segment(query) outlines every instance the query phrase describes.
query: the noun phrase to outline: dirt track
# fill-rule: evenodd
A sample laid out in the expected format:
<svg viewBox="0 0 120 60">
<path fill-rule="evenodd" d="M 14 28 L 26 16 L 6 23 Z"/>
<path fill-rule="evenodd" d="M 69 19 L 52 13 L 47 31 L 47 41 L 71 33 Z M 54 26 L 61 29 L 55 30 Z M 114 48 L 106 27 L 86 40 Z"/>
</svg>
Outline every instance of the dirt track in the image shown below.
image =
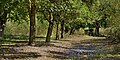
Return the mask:
<svg viewBox="0 0 120 60">
<path fill-rule="evenodd" d="M 82 52 L 80 56 L 81 58 L 79 59 L 83 59 L 88 57 L 88 53 L 92 53 L 87 51 L 90 50 L 88 51 L 92 51 L 92 49 L 90 48 L 92 48 L 90 44 L 92 43 L 92 45 L 94 45 L 93 47 L 96 49 L 101 49 L 100 45 L 101 46 L 107 44 L 106 40 L 104 44 L 103 42 L 105 41 L 103 40 L 102 42 L 97 40 L 94 41 L 94 42 L 90 40 L 93 39 L 106 39 L 103 37 L 98 37 L 100 38 L 96 37 L 82 36 L 70 36 L 68 37 L 67 38 L 56 41 L 57 40 L 52 40 L 51 42 L 46 44 L 41 40 L 38 39 L 36 40 L 39 41 L 40 42 L 36 42 L 37 43 L 33 46 L 25 46 L 15 47 L 12 49 L 17 51 L 13 54 L 12 52 L 12 54 L 8 53 L 10 54 L 5 54 L 5 59 L 12 60 L 65 60 L 69 59 L 68 60 L 72 58 L 70 57 L 74 58 L 73 55 L 76 57 L 74 54 L 74 53 L 78 52 L 76 53 Z M 78 48 L 82 50 L 79 50 L 79 52 L 76 50 L 73 49 L 78 49 Z M 96 42 L 97 41 L 97 44 L 95 44 L 93 43 Z M 80 57 L 76 58 L 79 60 L 78 58 Z M 4 60 L 3 57 L 2 60 Z M 84 48 L 81 48 L 82 47 Z M 75 52 L 72 52 L 73 51 Z"/>
</svg>

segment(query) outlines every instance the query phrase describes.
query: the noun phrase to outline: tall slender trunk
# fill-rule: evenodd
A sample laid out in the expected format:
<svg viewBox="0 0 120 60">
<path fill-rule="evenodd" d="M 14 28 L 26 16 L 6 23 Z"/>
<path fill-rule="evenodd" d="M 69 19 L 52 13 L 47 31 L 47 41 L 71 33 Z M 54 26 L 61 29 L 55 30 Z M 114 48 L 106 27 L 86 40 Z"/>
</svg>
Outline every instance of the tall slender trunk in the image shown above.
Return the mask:
<svg viewBox="0 0 120 60">
<path fill-rule="evenodd" d="M 65 34 L 69 32 L 69 30 L 68 26 L 65 26 L 65 31 L 64 29 L 65 33 Z"/>
<path fill-rule="evenodd" d="M 64 38 L 64 21 L 62 21 L 61 24 L 61 38 Z"/>
<path fill-rule="evenodd" d="M 50 11 L 49 14 L 50 12 L 48 23 L 49 21 L 49 25 L 47 34 L 46 38 L 46 42 L 50 42 L 50 40 L 52 33 L 54 22 L 54 17 L 52 13 Z"/>
<path fill-rule="evenodd" d="M 95 30 L 96 32 L 95 31 L 96 36 L 99 36 L 99 28 L 95 28 L 97 29 Z"/>
<path fill-rule="evenodd" d="M 96 26 L 95 33 L 96 36 L 99 36 L 99 27 L 100 29 L 99 21 L 96 21 L 95 26 Z"/>
<path fill-rule="evenodd" d="M 31 8 L 29 16 L 30 16 L 30 32 L 29 41 L 28 45 L 32 45 L 32 44 L 35 39 L 35 0 L 31 0 Z"/>
<path fill-rule="evenodd" d="M 70 35 L 74 34 L 75 31 L 74 28 L 71 28 L 70 32 L 69 36 Z"/>
<path fill-rule="evenodd" d="M 50 42 L 51 34 L 52 36 L 53 25 L 54 23 L 53 22 L 49 22 L 48 32 L 47 33 L 46 42 Z"/>
<path fill-rule="evenodd" d="M 56 40 L 59 40 L 59 22 L 57 22 L 56 25 L 57 25 L 56 28 Z"/>
<path fill-rule="evenodd" d="M 1 38 L 4 33 L 4 27 L 2 22 L 0 20 L 0 36 Z"/>
<path fill-rule="evenodd" d="M 5 13 L 4 13 L 0 22 L 0 36 L 1 38 L 4 34 L 4 29 L 7 19 L 7 14 L 5 10 Z"/>
</svg>

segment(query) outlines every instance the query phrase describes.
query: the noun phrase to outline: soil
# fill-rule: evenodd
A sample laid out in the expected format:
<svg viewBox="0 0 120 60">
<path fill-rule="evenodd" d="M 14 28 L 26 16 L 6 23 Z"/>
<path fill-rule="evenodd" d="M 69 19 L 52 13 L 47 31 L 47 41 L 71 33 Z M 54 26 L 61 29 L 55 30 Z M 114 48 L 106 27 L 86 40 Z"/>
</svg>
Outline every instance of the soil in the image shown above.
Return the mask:
<svg viewBox="0 0 120 60">
<path fill-rule="evenodd" d="M 23 45 L 18 44 L 17 46 L 12 46 L 11 48 L 11 46 L 8 48 L 4 47 L 7 49 L 5 50 L 4 48 L 4 54 L 1 54 L 1 58 L 0 60 L 71 60 L 69 59 L 77 60 L 81 60 L 79 59 L 85 60 L 89 60 L 88 57 L 92 55 L 90 55 L 91 53 L 95 53 L 96 54 L 97 53 L 93 51 L 98 51 L 100 50 L 101 52 L 101 49 L 108 45 L 108 41 L 105 40 L 105 37 L 94 37 L 88 36 L 74 35 L 76 36 L 72 35 L 70 36 L 69 36 L 63 39 L 57 40 L 51 40 L 51 42 L 50 43 L 46 43 L 45 44 L 44 39 L 36 39 L 36 40 L 33 46 L 28 46 L 25 44 L 21 44 Z M 79 55 L 75 55 L 77 54 L 79 53 Z M 104 58 L 107 59 L 109 58 Z M 95 54 L 93 54 L 91 54 L 93 55 Z M 93 47 L 95 48 L 92 48 Z M 6 52 L 7 51 L 9 52 Z M 102 52 L 103 54 L 103 51 Z"/>
</svg>

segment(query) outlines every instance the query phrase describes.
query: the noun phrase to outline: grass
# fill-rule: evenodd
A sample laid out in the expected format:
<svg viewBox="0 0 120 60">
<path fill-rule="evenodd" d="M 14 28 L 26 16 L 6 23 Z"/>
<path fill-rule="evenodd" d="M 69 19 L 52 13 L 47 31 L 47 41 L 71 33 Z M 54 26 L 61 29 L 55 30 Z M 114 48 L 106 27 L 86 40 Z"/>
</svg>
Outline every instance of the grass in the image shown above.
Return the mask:
<svg viewBox="0 0 120 60">
<path fill-rule="evenodd" d="M 10 34 L 7 34 L 3 35 L 0 39 L 3 40 L 10 40 L 15 39 L 24 40 L 29 39 L 29 35 L 14 35 Z M 45 36 L 39 35 L 34 36 L 37 38 L 45 38 Z"/>
</svg>

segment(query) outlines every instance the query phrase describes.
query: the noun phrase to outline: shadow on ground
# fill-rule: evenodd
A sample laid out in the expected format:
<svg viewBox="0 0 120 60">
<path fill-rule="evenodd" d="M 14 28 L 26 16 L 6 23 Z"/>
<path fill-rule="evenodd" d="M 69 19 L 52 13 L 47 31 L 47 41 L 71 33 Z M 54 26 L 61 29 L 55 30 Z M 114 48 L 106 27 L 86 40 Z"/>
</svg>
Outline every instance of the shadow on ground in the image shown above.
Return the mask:
<svg viewBox="0 0 120 60">
<path fill-rule="evenodd" d="M 111 60 L 112 57 L 112 60 L 120 60 L 120 54 L 116 55 L 118 54 L 114 54 L 115 55 L 110 54 L 111 51 L 113 53 L 112 49 L 113 50 L 115 49 L 109 44 L 110 42 L 108 40 L 104 39 L 92 39 L 94 40 L 91 39 L 89 40 L 85 40 L 81 42 L 73 43 L 71 44 L 73 44 L 72 48 L 67 50 L 66 52 L 67 52 L 69 58 L 72 59 L 78 60 L 82 59 L 83 60 L 94 60 L 98 59 L 99 60 Z"/>
<path fill-rule="evenodd" d="M 48 51 L 48 53 L 50 53 L 54 56 L 48 56 L 56 59 L 62 59 L 60 60 L 67 59 L 66 54 L 67 56 L 67 54 L 63 52 L 52 51 Z"/>
<path fill-rule="evenodd" d="M 14 48 L 1 48 L 0 50 L 0 54 L 1 58 L 8 59 L 13 59 L 11 60 L 17 59 L 21 59 L 30 58 L 34 58 L 41 57 L 41 55 L 37 52 L 20 52 L 20 49 Z"/>
</svg>

